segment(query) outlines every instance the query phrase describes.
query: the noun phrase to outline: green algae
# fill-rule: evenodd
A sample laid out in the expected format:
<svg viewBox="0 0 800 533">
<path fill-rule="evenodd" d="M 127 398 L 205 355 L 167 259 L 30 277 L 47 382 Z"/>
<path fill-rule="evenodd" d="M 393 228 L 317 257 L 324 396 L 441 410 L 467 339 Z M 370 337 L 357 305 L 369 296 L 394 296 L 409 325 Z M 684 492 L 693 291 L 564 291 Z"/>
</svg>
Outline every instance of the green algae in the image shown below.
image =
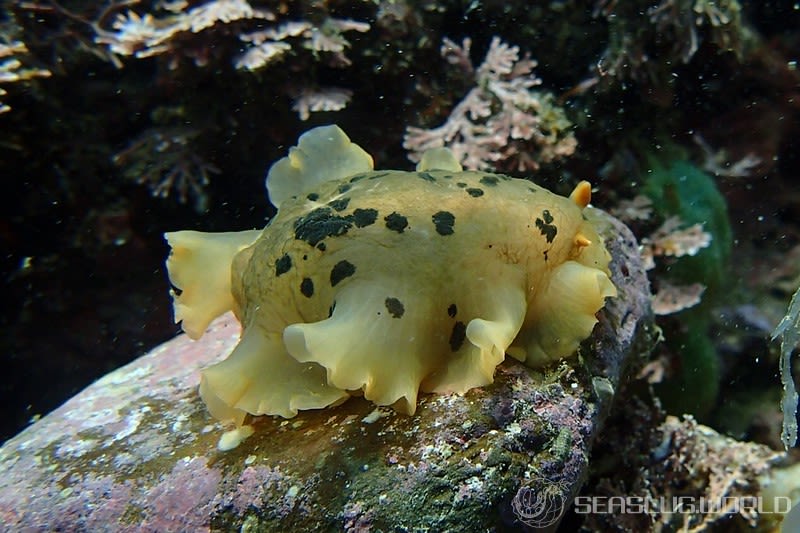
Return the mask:
<svg viewBox="0 0 800 533">
<path fill-rule="evenodd" d="M 650 171 L 646 177 L 642 192 L 651 199 L 656 213 L 665 219 L 677 215 L 686 226 L 700 224 L 712 237 L 711 244 L 693 256 L 684 256 L 670 265 L 666 276 L 676 284 L 702 283 L 707 287 L 704 300 L 720 298 L 729 285 L 729 264 L 733 241 L 726 200 L 719 190 L 714 178 L 687 160 L 681 158 L 664 161 L 651 155 L 648 159 Z"/>
<path fill-rule="evenodd" d="M 733 239 L 725 200 L 712 177 L 686 159 L 680 149 L 667 146 L 660 155 L 650 154 L 647 159 L 650 170 L 645 178 L 643 193 L 652 199 L 655 211 L 663 220 L 677 215 L 686 227 L 700 223 L 705 231 L 711 235 L 711 244 L 692 256 L 683 256 L 656 270 L 656 277 L 675 285 L 701 284 L 706 287 L 700 304 L 676 314 L 675 318 L 683 326 L 667 333 L 666 342 L 669 349 L 680 356 L 681 366 L 678 376 L 663 383 L 657 389 L 668 411 L 675 413 L 690 413 L 703 417 L 714 407 L 719 393 L 720 363 L 716 349 L 709 335 L 710 325 L 710 309 L 724 301 L 729 292 L 731 284 L 729 268 Z"/>
</svg>

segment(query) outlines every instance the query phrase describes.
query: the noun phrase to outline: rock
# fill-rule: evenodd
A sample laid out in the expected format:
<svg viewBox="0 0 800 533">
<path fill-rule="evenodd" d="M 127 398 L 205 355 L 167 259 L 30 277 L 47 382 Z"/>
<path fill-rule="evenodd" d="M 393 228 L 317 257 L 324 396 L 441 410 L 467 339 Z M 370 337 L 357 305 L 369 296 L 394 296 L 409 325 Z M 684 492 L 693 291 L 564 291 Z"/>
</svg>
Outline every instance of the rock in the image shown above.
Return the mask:
<svg viewBox="0 0 800 533">
<path fill-rule="evenodd" d="M 604 457 L 603 469 L 593 469 L 593 490 L 587 499 L 576 503 L 576 513 L 581 506 L 584 531 L 690 531 L 701 532 L 728 531 L 756 533 L 781 531 L 780 520 L 784 520 L 782 531 L 796 533 L 800 528 L 790 528 L 792 516 L 783 517 L 800 499 L 800 463 L 791 466 L 789 456 L 758 443 L 738 441 L 699 423 L 689 415 L 665 417 L 659 409 L 640 401 L 627 403 L 614 411 L 605 428 L 602 444 L 595 447 L 592 457 Z"/>
<path fill-rule="evenodd" d="M 112 372 L 10 440 L 0 450 L 0 519 L 9 529 L 58 530 L 168 531 L 239 530 L 247 531 L 388 530 L 484 530 L 507 526 L 540 526 L 556 522 L 585 478 L 592 442 L 599 433 L 626 367 L 649 348 L 653 335 L 648 283 L 634 238 L 626 227 L 609 217 L 607 245 L 612 254 L 612 277 L 620 296 L 608 302 L 592 335 L 582 346 L 580 355 L 538 373 L 512 360 L 499 366 L 494 384 L 462 395 L 422 395 L 416 416 L 405 416 L 355 397 L 337 408 L 303 412 L 292 420 L 264 417 L 253 421 L 255 433 L 230 452 L 219 452 L 216 446 L 224 429 L 210 418 L 197 393 L 198 369 L 224 357 L 237 341 L 238 325 L 230 315 L 217 320 L 202 340 L 194 342 L 182 335 L 126 366 Z M 545 492 L 551 505 L 543 509 L 533 505 Z"/>
</svg>

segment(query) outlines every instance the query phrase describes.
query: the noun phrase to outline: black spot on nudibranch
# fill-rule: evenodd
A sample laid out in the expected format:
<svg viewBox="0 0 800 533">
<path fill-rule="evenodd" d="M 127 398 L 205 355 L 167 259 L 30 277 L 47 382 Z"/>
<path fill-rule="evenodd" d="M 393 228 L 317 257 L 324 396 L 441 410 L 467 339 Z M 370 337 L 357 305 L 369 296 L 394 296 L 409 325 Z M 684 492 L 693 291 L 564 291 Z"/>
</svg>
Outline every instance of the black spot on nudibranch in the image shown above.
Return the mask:
<svg viewBox="0 0 800 533">
<path fill-rule="evenodd" d="M 544 210 L 542 214 L 542 218 L 537 218 L 535 222 L 536 227 L 539 229 L 541 234 L 545 236 L 547 242 L 552 243 L 557 234 L 557 227 L 551 224 L 554 219 L 548 210 Z"/>
<path fill-rule="evenodd" d="M 326 244 L 323 242 L 321 242 L 317 244 L 316 248 L 319 250 L 324 252 L 326 249 Z"/>
<path fill-rule="evenodd" d="M 449 306 L 447 310 L 448 316 L 452 318 L 456 316 L 457 312 L 457 307 L 455 303 L 454 303 Z"/>
<path fill-rule="evenodd" d="M 350 190 L 351 189 L 351 185 L 347 184 L 341 184 L 337 189 L 339 193 L 343 193 L 342 194 Z"/>
<path fill-rule="evenodd" d="M 366 178 L 367 176 L 367 174 L 358 174 L 349 179 L 349 183 L 354 183 Z"/>
<path fill-rule="evenodd" d="M 342 211 L 346 209 L 349 203 L 350 198 L 346 197 L 342 197 L 335 200 L 330 201 L 327 205 L 331 207 L 336 211 Z"/>
<path fill-rule="evenodd" d="M 436 178 L 434 176 L 427 172 L 418 172 L 417 175 L 420 178 L 426 181 L 432 182 L 436 182 Z"/>
<path fill-rule="evenodd" d="M 356 227 L 361 228 L 374 224 L 377 218 L 378 212 L 374 209 L 364 209 L 358 208 L 353 211 L 353 217 Z"/>
<path fill-rule="evenodd" d="M 397 212 L 393 212 L 385 217 L 384 216 L 384 220 L 388 229 L 395 231 L 399 233 L 403 233 L 404 229 L 408 226 L 408 222 L 406 217 L 401 215 Z"/>
<path fill-rule="evenodd" d="M 455 216 L 451 213 L 446 211 L 440 211 L 431 216 L 437 232 L 438 233 L 443 236 L 450 235 L 454 233 Z"/>
<path fill-rule="evenodd" d="M 488 175 L 482 177 L 479 181 L 483 184 L 489 186 L 495 186 L 498 184 L 499 180 L 496 176 Z"/>
<path fill-rule="evenodd" d="M 450 347 L 452 352 L 458 351 L 463 344 L 466 337 L 466 326 L 462 321 L 457 321 L 453 326 L 450 337 L 449 342 Z"/>
<path fill-rule="evenodd" d="M 392 297 L 387 297 L 385 301 L 385 305 L 390 314 L 394 318 L 401 318 L 405 311 L 404 306 L 400 300 L 396 298 Z"/>
<path fill-rule="evenodd" d="M 335 286 L 346 278 L 351 276 L 355 273 L 356 269 L 355 265 L 345 260 L 341 260 L 332 269 L 330 275 L 330 280 L 331 286 Z"/>
<path fill-rule="evenodd" d="M 304 278 L 300 285 L 300 290 L 303 295 L 309 298 L 313 297 L 314 291 L 314 286 L 313 281 L 309 278 Z"/>
<path fill-rule="evenodd" d="M 459 188 L 463 188 L 467 187 L 467 183 L 462 182 L 458 182 L 457 185 Z"/>
<path fill-rule="evenodd" d="M 483 196 L 484 192 L 482 189 L 478 188 L 467 188 L 466 191 L 470 196 L 474 197 L 478 197 Z"/>
<path fill-rule="evenodd" d="M 342 198 L 330 202 L 327 207 L 320 207 L 295 220 L 294 225 L 295 239 L 304 241 L 312 246 L 316 246 L 324 252 L 325 248 L 322 242 L 326 237 L 336 237 L 346 234 L 354 225 L 359 228 L 371 225 L 376 221 L 378 213 L 375 209 L 355 209 L 353 214 L 342 216 L 334 213 L 332 208 L 338 211 L 346 208 L 349 198 Z"/>
<path fill-rule="evenodd" d="M 315 246 L 327 237 L 339 236 L 345 234 L 352 226 L 351 218 L 335 215 L 329 207 L 320 207 L 299 218 L 294 222 L 295 238 L 307 242 L 310 246 Z"/>
<path fill-rule="evenodd" d="M 276 277 L 281 275 L 287 272 L 291 269 L 292 263 L 291 257 L 287 254 L 285 254 L 276 261 L 276 265 L 275 272 Z"/>
<path fill-rule="evenodd" d="M 319 198 L 319 194 L 315 193 L 309 193 L 306 198 L 310 201 L 317 201 Z"/>
</svg>

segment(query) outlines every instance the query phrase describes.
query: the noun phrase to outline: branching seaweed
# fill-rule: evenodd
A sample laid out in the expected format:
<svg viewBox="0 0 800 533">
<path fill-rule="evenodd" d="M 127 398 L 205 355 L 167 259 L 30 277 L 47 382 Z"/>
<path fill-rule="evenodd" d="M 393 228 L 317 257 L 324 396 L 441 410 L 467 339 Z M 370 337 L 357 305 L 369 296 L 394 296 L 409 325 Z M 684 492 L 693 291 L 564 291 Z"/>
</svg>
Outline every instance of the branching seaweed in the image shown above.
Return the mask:
<svg viewBox="0 0 800 533">
<path fill-rule="evenodd" d="M 775 329 L 772 335 L 773 340 L 780 336 L 781 340 L 780 374 L 784 390 L 782 401 L 783 425 L 781 440 L 787 450 L 796 444 L 798 431 L 797 423 L 798 395 L 793 379 L 791 370 L 791 358 L 793 351 L 800 341 L 800 287 L 793 296 L 786 314 Z"/>
</svg>

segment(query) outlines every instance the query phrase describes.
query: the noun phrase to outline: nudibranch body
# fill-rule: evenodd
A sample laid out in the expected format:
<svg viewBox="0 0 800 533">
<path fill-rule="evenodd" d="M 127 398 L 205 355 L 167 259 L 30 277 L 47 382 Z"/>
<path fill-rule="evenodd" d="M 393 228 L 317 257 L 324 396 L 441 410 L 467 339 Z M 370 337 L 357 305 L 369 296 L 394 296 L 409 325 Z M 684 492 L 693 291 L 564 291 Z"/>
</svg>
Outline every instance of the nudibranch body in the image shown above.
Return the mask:
<svg viewBox="0 0 800 533">
<path fill-rule="evenodd" d="M 358 393 L 378 405 L 390 405 L 403 413 L 415 413 L 418 392 L 460 393 L 492 382 L 495 369 L 507 353 L 534 368 L 571 355 L 594 328 L 596 312 L 617 292 L 608 275 L 609 254 L 584 210 L 590 199 L 590 184 L 582 181 L 567 199 L 529 182 L 487 172 L 463 171 L 451 153 L 442 148 L 426 153 L 414 172 L 373 170 L 372 158 L 333 125 L 310 130 L 269 172 L 266 188 L 279 211 L 264 230 L 216 234 L 182 231 L 165 235 L 173 250 L 167 263 L 173 290 L 175 318 L 192 338 L 199 338 L 213 318 L 231 309 L 243 326 L 240 342 L 227 359 L 203 371 L 200 393 L 214 417 L 242 422 L 246 414 L 292 417 L 300 410 L 327 407 Z"/>
</svg>

